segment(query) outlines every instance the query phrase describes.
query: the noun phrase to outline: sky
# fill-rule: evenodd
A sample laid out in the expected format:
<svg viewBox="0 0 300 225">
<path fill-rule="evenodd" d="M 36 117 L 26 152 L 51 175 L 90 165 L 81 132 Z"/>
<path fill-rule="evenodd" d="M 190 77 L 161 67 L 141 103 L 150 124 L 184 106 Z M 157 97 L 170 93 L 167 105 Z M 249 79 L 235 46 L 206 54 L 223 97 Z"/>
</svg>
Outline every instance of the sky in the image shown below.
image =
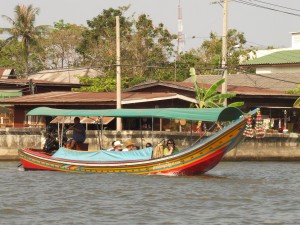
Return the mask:
<svg viewBox="0 0 300 225">
<path fill-rule="evenodd" d="M 143 13 L 147 14 L 153 21 L 155 25 L 163 23 L 170 32 L 176 34 L 178 25 L 177 19 L 178 15 L 178 6 L 179 0 L 77 0 L 1 0 L 0 15 L 5 15 L 14 18 L 14 7 L 18 4 L 32 5 L 39 8 L 40 12 L 36 20 L 36 25 L 53 25 L 53 23 L 63 19 L 65 23 L 72 23 L 87 26 L 86 20 L 91 20 L 102 12 L 103 9 L 114 8 L 121 6 L 131 5 L 129 10 L 125 15 L 130 17 L 133 13 L 137 16 Z M 229 0 L 228 7 L 228 28 L 243 32 L 247 41 L 246 47 L 254 46 L 260 50 L 268 46 L 273 46 L 277 48 L 286 47 L 291 47 L 291 36 L 290 32 L 300 32 L 300 0 Z M 183 25 L 183 31 L 185 35 L 185 45 L 184 50 L 186 51 L 192 48 L 199 48 L 203 41 L 208 39 L 210 32 L 214 32 L 221 36 L 223 27 L 223 9 L 219 0 L 181 0 Z M 4 18 L 0 17 L 0 27 L 10 27 L 10 25 Z M 0 35 L 0 39 L 4 39 L 5 35 Z M 256 3 L 256 7 L 248 5 Z M 272 8 L 267 9 L 262 7 Z"/>
</svg>

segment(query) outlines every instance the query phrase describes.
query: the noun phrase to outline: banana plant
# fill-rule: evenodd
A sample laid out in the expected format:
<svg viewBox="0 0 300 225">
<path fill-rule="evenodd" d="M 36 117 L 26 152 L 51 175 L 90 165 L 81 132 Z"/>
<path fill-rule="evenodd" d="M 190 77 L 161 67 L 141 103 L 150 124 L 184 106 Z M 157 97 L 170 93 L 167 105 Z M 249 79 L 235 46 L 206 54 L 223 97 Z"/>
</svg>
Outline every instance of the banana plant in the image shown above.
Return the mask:
<svg viewBox="0 0 300 225">
<path fill-rule="evenodd" d="M 298 108 L 300 108 L 300 97 L 294 102 L 293 107 Z"/>
<path fill-rule="evenodd" d="M 195 70 L 191 67 L 190 72 L 194 84 L 194 88 L 196 93 L 196 99 L 198 103 L 196 105 L 197 108 L 216 108 L 223 107 L 223 103 L 225 99 L 231 98 L 236 96 L 236 94 L 229 93 L 223 94 L 218 92 L 218 87 L 222 85 L 225 81 L 225 79 L 224 78 L 220 80 L 219 80 L 213 84 L 207 89 L 204 87 L 199 86 L 196 80 Z M 239 107 L 245 104 L 243 103 L 245 102 L 234 102 L 230 104 L 229 103 L 228 107 Z"/>
</svg>

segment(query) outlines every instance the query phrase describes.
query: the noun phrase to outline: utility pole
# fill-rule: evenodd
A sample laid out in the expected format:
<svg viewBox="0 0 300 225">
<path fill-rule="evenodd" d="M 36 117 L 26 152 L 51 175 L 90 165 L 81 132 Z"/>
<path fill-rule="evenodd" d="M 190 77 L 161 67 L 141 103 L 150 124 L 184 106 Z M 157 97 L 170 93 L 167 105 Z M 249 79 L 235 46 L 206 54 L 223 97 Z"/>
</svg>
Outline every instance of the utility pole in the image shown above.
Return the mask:
<svg viewBox="0 0 300 225">
<path fill-rule="evenodd" d="M 119 16 L 116 16 L 116 79 L 117 81 L 116 90 L 117 88 L 116 93 L 117 109 L 121 109 L 121 75 L 120 56 L 120 29 Z M 122 122 L 120 117 L 117 117 L 116 120 L 116 129 L 117 131 L 121 131 L 122 129 Z"/>
<path fill-rule="evenodd" d="M 227 74 L 228 73 L 227 66 L 227 33 L 228 27 L 227 29 L 228 11 L 228 0 L 224 0 L 223 7 L 223 26 L 222 45 L 222 63 L 223 77 L 225 80 L 225 81 L 222 85 L 222 94 L 226 94 L 227 92 L 228 79 Z M 224 104 L 223 102 L 224 107 L 227 107 L 227 99 L 224 99 Z"/>
<path fill-rule="evenodd" d="M 29 90 L 30 94 L 34 94 L 35 92 L 35 84 L 34 84 L 32 79 L 30 79 L 29 82 Z"/>
</svg>

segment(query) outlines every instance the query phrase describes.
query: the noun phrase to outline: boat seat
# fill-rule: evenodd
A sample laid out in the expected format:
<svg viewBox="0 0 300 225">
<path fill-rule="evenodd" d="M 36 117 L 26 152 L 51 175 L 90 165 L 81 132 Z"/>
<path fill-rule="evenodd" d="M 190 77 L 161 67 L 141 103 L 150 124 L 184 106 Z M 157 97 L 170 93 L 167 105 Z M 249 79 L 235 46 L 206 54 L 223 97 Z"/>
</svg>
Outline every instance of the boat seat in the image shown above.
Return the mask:
<svg viewBox="0 0 300 225">
<path fill-rule="evenodd" d="M 75 146 L 75 150 L 88 151 L 88 145 L 90 144 L 86 143 L 76 143 Z"/>
</svg>

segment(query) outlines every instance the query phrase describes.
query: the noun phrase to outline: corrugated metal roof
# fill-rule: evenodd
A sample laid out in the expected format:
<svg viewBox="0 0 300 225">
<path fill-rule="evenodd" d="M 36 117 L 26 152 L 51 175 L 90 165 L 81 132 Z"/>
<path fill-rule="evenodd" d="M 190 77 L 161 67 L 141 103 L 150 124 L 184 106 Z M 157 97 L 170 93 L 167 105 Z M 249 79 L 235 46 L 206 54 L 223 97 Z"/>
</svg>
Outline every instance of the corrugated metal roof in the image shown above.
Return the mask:
<svg viewBox="0 0 300 225">
<path fill-rule="evenodd" d="M 33 83 L 37 85 L 48 86 L 65 86 L 76 87 L 87 86 L 85 85 L 74 83 L 56 82 L 44 80 L 32 80 Z M 29 84 L 29 80 L 23 79 L 0 79 L 0 85 L 4 85 L 8 84 L 15 85 L 27 85 Z"/>
<path fill-rule="evenodd" d="M 74 83 L 79 84 L 79 80 L 78 76 L 85 76 L 85 75 L 92 78 L 102 75 L 102 73 L 93 69 L 83 68 L 76 68 L 74 69 L 65 69 L 47 70 L 41 71 L 35 74 L 28 76 L 28 79 L 41 80 L 57 82 L 72 83 Z"/>
<path fill-rule="evenodd" d="M 30 95 L 21 97 L 17 97 L 9 99 L 7 99 L 1 102 L 6 104 L 21 105 L 55 105 L 59 104 L 72 105 L 79 103 L 83 103 L 86 105 L 101 105 L 116 106 L 116 93 L 108 92 L 50 92 L 46 93 Z M 159 100 L 159 98 L 165 99 L 170 98 L 170 99 L 175 98 L 181 98 L 175 93 L 139 93 L 135 92 L 133 93 L 127 92 L 129 93 L 122 93 L 122 101 L 126 102 L 127 101 L 143 102 L 153 100 Z M 182 99 L 188 100 L 190 99 L 183 98 Z"/>
<path fill-rule="evenodd" d="M 268 55 L 264 56 L 251 60 L 249 60 L 240 64 L 241 66 L 254 65 L 265 65 L 284 64 L 299 64 L 300 62 L 300 50 L 286 50 L 284 51 L 280 51 L 272 53 Z"/>
<path fill-rule="evenodd" d="M 126 89 L 124 92 L 133 92 L 142 90 L 146 88 L 157 86 L 161 86 L 168 87 L 181 90 L 193 91 L 194 89 L 194 84 L 190 82 L 184 82 L 166 81 L 147 81 L 149 82 L 145 82 Z M 205 84 L 204 85 L 206 88 L 210 86 L 211 85 Z"/>
<path fill-rule="evenodd" d="M 231 84 L 227 86 L 227 91 L 231 93 L 239 94 L 256 95 L 254 94 L 267 95 L 280 95 L 285 94 L 285 92 L 278 90 L 274 90 L 267 88 L 258 87 L 244 86 L 238 83 L 235 85 Z M 160 85 L 161 86 L 167 86 L 174 89 L 173 91 L 174 93 L 176 89 L 182 90 L 182 89 L 194 92 L 194 85 L 191 81 L 190 83 L 191 78 L 185 81 L 187 82 L 178 82 L 162 81 L 158 82 L 146 83 L 134 86 L 134 88 L 132 88 L 126 89 L 127 92 L 136 91 L 141 91 L 146 88 L 152 87 Z M 208 75 L 204 78 L 208 78 L 203 80 L 204 76 L 200 75 L 198 77 L 197 75 L 198 86 L 207 88 L 211 87 L 211 83 L 212 84 L 221 79 L 222 79 L 222 76 L 214 75 Z M 235 80 L 240 77 L 238 76 L 240 75 L 235 75 L 235 77 L 230 77 L 234 80 Z M 218 91 L 221 92 L 221 87 L 222 86 L 218 87 Z"/>
<path fill-rule="evenodd" d="M 274 74 L 262 74 L 264 75 L 256 74 L 228 74 L 228 85 L 231 86 L 248 87 L 264 90 L 267 92 L 272 90 L 278 91 L 285 92 L 292 89 L 296 89 L 300 81 L 300 73 L 278 73 Z M 222 75 L 197 75 L 197 82 L 201 83 L 212 84 L 221 79 L 222 79 Z M 191 82 L 191 78 L 187 78 L 186 82 Z"/>
</svg>

